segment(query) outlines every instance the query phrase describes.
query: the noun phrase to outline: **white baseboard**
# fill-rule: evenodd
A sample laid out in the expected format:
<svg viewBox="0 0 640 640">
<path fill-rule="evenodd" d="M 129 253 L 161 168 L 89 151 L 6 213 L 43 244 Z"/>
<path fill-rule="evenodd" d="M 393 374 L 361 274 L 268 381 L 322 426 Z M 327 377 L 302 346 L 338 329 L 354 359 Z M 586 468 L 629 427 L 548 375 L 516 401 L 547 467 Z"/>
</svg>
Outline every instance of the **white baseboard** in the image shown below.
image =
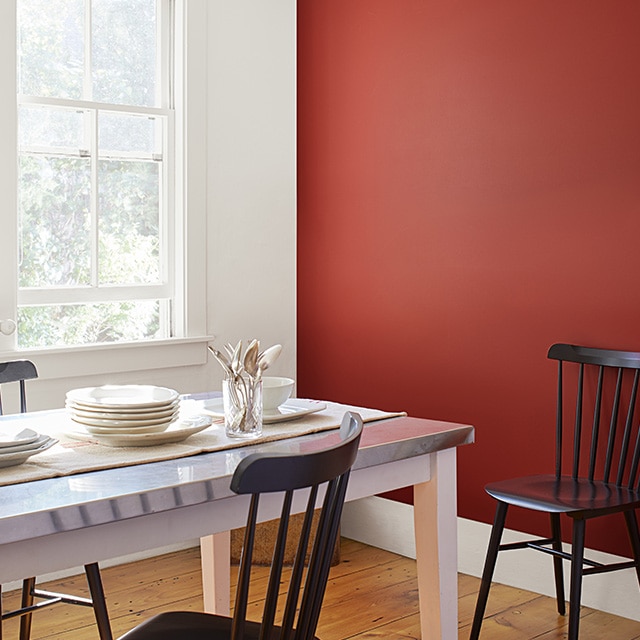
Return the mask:
<svg viewBox="0 0 640 640">
<path fill-rule="evenodd" d="M 415 559 L 412 506 L 378 497 L 370 497 L 345 504 L 341 531 L 341 535 Z M 635 571 L 629 570 L 584 577 L 582 605 L 640 621 L 640 592 Z M 551 559 L 541 561 L 541 554 L 532 550 L 525 549 L 510 552 L 499 556 L 494 578 L 496 582 L 542 594 L 555 597 Z M 460 572 L 479 577 L 483 567 L 491 526 L 480 522 L 458 518 L 458 567 Z M 605 563 L 622 561 L 627 559 L 597 551 L 587 550 L 586 557 Z M 506 529 L 502 541 L 514 541 L 526 539 L 529 535 Z M 568 563 L 565 563 L 565 586 L 569 586 Z"/>
</svg>

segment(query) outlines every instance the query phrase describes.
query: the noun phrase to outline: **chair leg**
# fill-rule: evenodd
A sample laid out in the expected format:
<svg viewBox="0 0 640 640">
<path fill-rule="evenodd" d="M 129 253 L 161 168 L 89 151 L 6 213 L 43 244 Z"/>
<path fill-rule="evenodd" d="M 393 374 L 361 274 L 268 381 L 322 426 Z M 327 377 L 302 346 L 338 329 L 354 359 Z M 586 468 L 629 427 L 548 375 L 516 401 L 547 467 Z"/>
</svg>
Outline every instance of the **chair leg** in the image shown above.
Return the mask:
<svg viewBox="0 0 640 640">
<path fill-rule="evenodd" d="M 499 550 L 500 543 L 508 509 L 508 504 L 502 502 L 498 502 L 495 515 L 486 557 L 472 625 L 469 640 L 477 640 L 479 636 L 488 598 L 490 588 Z"/>
<path fill-rule="evenodd" d="M 36 583 L 36 577 L 31 577 L 23 580 L 21 608 L 32 606 L 34 601 L 33 591 Z M 30 640 L 32 617 L 32 613 L 26 613 L 20 617 L 20 623 L 19 640 Z"/>
<path fill-rule="evenodd" d="M 556 590 L 557 610 L 559 614 L 564 616 L 566 612 L 563 571 L 563 559 L 558 556 L 554 556 L 553 558 L 555 585 Z M 560 520 L 560 514 L 554 513 L 550 514 L 552 536 L 553 540 L 552 548 L 558 552 L 562 551 L 561 525 Z"/>
<path fill-rule="evenodd" d="M 636 516 L 635 510 L 624 512 L 626 522 L 634 559 L 635 563 L 635 568 L 639 584 L 640 586 L 640 533 Z"/>
<path fill-rule="evenodd" d="M 573 525 L 572 548 L 571 573 L 570 595 L 569 604 L 569 624 L 567 640 L 578 640 L 581 604 L 581 598 L 584 552 L 586 521 L 581 519 L 575 519 Z"/>
<path fill-rule="evenodd" d="M 94 614 L 96 619 L 100 640 L 113 640 L 104 591 L 100 574 L 98 563 L 92 563 L 84 566 L 93 605 Z"/>
</svg>

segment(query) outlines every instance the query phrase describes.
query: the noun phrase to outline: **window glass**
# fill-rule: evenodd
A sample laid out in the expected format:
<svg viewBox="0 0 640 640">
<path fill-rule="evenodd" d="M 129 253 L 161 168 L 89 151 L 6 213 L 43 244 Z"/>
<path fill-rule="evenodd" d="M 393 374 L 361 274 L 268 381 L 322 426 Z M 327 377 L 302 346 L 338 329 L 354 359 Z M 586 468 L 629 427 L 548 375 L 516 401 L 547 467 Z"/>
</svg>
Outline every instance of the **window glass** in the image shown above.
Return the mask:
<svg viewBox="0 0 640 640">
<path fill-rule="evenodd" d="M 156 0 L 92 0 L 92 60 L 93 100 L 112 103 L 152 106 L 156 104 Z"/>
<path fill-rule="evenodd" d="M 83 110 L 69 109 L 55 109 L 47 107 L 38 107 L 22 106 L 19 110 L 19 144 L 22 149 L 35 149 L 78 154 L 80 149 L 88 149 L 89 142 L 85 139 L 84 119 L 86 114 Z"/>
<path fill-rule="evenodd" d="M 20 187 L 19 192 L 20 228 L 19 283 L 20 287 L 85 286 L 90 284 L 91 265 L 90 208 L 90 163 L 88 159 L 25 154 L 20 157 Z"/>
<path fill-rule="evenodd" d="M 153 162 L 107 160 L 99 162 L 99 256 L 99 283 L 108 285 L 158 282 L 160 278 L 160 251 L 159 186 L 158 164 Z"/>
<path fill-rule="evenodd" d="M 99 145 L 100 153 L 107 155 L 120 152 L 137 153 L 150 157 L 161 152 L 162 148 L 162 123 L 157 118 L 136 116 L 101 112 L 99 124 Z"/>
<path fill-rule="evenodd" d="M 158 10 L 170 11 L 171 3 L 154 0 L 18 0 L 18 115 L 19 123 L 18 224 L 19 228 L 18 301 L 18 347 L 40 347 L 169 337 L 173 308 L 169 258 L 171 176 L 167 170 L 172 112 L 160 105 L 160 96 L 167 95 L 170 70 L 160 68 L 160 60 L 168 60 L 171 46 L 168 35 L 159 33 L 158 25 L 171 23 L 167 16 L 161 21 Z"/>
<path fill-rule="evenodd" d="M 145 300 L 76 305 L 40 305 L 21 308 L 18 315 L 18 323 L 23 328 L 20 347 L 27 348 L 79 345 L 106 342 L 136 341 L 161 337 L 161 308 L 167 305 L 158 300 Z"/>
<path fill-rule="evenodd" d="M 84 0 L 19 0 L 18 5 L 18 58 L 19 62 L 18 91 L 21 94 L 74 99 L 83 98 L 85 45 L 85 25 Z"/>
</svg>

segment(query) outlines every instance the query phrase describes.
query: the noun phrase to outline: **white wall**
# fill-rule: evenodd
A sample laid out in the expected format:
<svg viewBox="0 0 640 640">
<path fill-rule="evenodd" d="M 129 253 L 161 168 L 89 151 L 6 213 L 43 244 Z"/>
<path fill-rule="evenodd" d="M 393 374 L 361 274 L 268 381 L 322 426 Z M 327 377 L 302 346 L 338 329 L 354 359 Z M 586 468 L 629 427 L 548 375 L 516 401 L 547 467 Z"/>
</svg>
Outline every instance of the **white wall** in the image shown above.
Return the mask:
<svg viewBox="0 0 640 640">
<path fill-rule="evenodd" d="M 209 69 L 208 102 L 209 106 L 208 155 L 208 200 L 209 220 L 208 311 L 211 331 L 226 342 L 259 336 L 264 346 L 278 342 L 285 348 L 277 365 L 282 373 L 295 377 L 296 323 L 296 131 L 295 0 L 243 0 L 239 1 L 215 0 L 210 3 L 209 26 Z"/>
<path fill-rule="evenodd" d="M 189 205 L 207 208 L 206 255 L 188 268 L 206 280 L 206 331 L 219 344 L 257 337 L 265 347 L 280 342 L 285 348 L 272 373 L 295 377 L 296 347 L 296 115 L 295 110 L 296 0 L 186 0 L 206 7 L 206 29 L 194 35 L 205 39 L 208 53 L 202 104 L 190 105 L 203 113 L 204 130 L 195 132 L 206 140 L 207 149 L 200 162 L 187 167 L 187 178 L 199 184 L 196 197 Z M 196 365 L 166 366 L 166 356 L 149 351 L 122 357 L 118 373 L 92 375 L 92 354 L 80 354 L 72 367 L 68 358 L 63 363 L 78 376 L 62 374 L 55 357 L 34 358 L 42 378 L 29 384 L 29 406 L 32 410 L 63 405 L 65 392 L 73 387 L 107 383 L 144 383 L 166 385 L 183 392 L 219 389 L 221 377 L 219 365 L 207 358 L 205 343 L 178 348 L 198 352 Z M 14 66 L 0 65 L 0 75 L 11 74 Z"/>
</svg>

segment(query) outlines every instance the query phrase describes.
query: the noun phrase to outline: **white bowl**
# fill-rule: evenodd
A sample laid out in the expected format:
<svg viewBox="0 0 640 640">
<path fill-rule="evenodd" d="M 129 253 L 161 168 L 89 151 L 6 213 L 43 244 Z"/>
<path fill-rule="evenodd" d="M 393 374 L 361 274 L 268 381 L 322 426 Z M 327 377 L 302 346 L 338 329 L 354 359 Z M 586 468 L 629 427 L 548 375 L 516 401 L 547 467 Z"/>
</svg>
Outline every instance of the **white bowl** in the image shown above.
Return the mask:
<svg viewBox="0 0 640 640">
<path fill-rule="evenodd" d="M 285 403 L 290 396 L 292 392 L 294 384 L 294 380 L 286 377 L 262 377 L 263 395 L 263 411 L 275 411 L 281 405 Z"/>
</svg>

